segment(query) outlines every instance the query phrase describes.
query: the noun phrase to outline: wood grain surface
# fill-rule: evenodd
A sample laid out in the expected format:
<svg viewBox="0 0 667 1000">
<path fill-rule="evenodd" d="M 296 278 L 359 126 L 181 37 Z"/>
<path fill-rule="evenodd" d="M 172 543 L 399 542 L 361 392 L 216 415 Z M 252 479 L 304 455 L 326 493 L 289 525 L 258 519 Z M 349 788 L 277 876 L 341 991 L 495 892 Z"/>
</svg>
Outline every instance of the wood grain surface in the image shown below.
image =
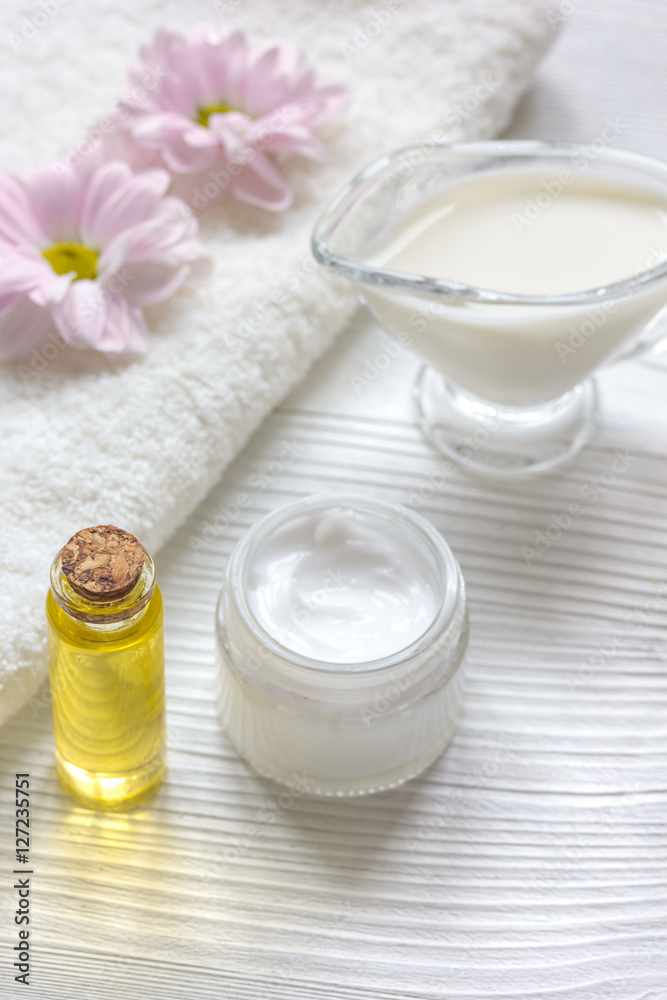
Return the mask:
<svg viewBox="0 0 667 1000">
<path fill-rule="evenodd" d="M 0 887 L 0 998 L 23 997 L 27 988 L 13 985 L 13 773 L 31 772 L 32 861 L 31 995 L 43 1000 L 135 1000 L 139 997 L 241 1000 L 429 1000 L 440 999 L 666 1000 L 667 996 L 667 645 L 667 363 L 624 363 L 602 373 L 602 423 L 592 445 L 562 472 L 509 487 L 439 472 L 442 461 L 413 424 L 407 395 L 418 364 L 406 351 L 375 379 L 363 376 L 387 342 L 385 335 L 362 316 L 300 390 L 277 411 L 157 561 L 167 609 L 169 767 L 167 783 L 154 802 L 125 815 L 105 816 L 82 810 L 61 794 L 55 782 L 48 691 L 0 732 L 2 883 Z M 465 714 L 451 748 L 423 777 L 391 793 L 350 801 L 316 801 L 287 792 L 251 772 L 226 741 L 214 711 L 213 613 L 226 556 L 237 538 L 262 512 L 315 490 L 353 488 L 411 504 L 442 530 L 459 560 L 468 584 L 472 622 Z M 510 135 L 594 141 L 609 117 L 626 123 L 618 144 L 667 158 L 667 5 L 656 0 L 580 0 L 518 114 Z M 584 508 L 567 528 L 562 515 L 573 501 Z M 530 556 L 551 524 L 549 545 Z M 234 504 L 239 493 L 250 494 L 248 507 Z"/>
</svg>

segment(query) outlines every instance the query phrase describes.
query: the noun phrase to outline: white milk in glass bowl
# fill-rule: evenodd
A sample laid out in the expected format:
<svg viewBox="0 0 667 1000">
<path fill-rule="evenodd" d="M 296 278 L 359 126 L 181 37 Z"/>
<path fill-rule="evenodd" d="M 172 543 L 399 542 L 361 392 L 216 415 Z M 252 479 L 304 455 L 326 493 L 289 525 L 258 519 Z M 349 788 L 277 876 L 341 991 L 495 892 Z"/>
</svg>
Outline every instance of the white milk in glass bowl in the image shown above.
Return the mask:
<svg viewBox="0 0 667 1000">
<path fill-rule="evenodd" d="M 625 353 L 657 348 L 660 312 L 667 304 L 667 165 L 626 151 L 532 142 L 491 142 L 448 146 L 434 144 L 401 150 L 371 164 L 338 196 L 315 228 L 313 247 L 316 259 L 352 280 L 372 313 L 391 334 L 422 356 L 429 366 L 421 371 L 415 391 L 416 413 L 423 429 L 445 454 L 472 469 L 499 474 L 522 474 L 549 470 L 572 456 L 588 440 L 594 428 L 596 393 L 592 373 Z"/>
</svg>

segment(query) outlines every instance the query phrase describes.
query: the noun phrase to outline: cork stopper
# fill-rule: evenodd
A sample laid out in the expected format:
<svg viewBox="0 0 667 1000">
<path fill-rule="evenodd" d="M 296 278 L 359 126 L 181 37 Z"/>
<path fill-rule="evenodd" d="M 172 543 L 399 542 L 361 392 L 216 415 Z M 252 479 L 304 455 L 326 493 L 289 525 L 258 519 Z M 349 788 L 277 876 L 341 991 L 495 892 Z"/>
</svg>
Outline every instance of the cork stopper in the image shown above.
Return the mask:
<svg viewBox="0 0 667 1000">
<path fill-rule="evenodd" d="M 61 550 L 62 571 L 74 590 L 82 596 L 91 600 L 104 600 L 122 597 L 134 587 L 139 579 L 144 564 L 145 554 L 140 544 L 132 534 L 112 525 L 100 525 L 78 531 Z"/>
</svg>

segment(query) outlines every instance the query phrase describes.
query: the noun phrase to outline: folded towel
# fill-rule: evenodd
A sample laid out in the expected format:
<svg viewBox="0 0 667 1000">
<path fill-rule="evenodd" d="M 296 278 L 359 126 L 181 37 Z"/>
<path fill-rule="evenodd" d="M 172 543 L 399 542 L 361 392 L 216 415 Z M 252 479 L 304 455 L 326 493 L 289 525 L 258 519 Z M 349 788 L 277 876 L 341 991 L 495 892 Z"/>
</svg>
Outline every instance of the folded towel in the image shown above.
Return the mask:
<svg viewBox="0 0 667 1000">
<path fill-rule="evenodd" d="M 414 0 L 400 3 L 392 0 L 295 3 L 291 0 L 214 0 L 208 9 L 198 4 L 195 16 L 247 30 L 253 44 L 275 35 L 303 46 L 317 74 L 349 83 L 354 105 L 343 123 L 325 138 L 328 154 L 325 164 L 293 160 L 284 171 L 297 196 L 290 210 L 279 216 L 228 199 L 202 218 L 202 237 L 215 261 L 214 272 L 204 283 L 147 312 L 153 340 L 147 357 L 129 363 L 110 360 L 91 352 L 49 349 L 32 363 L 30 378 L 13 366 L 0 370 L 0 419 L 2 478 L 0 622 L 0 722 L 26 703 L 46 676 L 46 656 L 43 606 L 51 558 L 73 532 L 86 525 L 113 522 L 133 532 L 153 551 L 163 544 L 199 502 L 265 416 L 295 386 L 347 322 L 357 305 L 351 289 L 315 268 L 309 253 L 309 234 L 319 211 L 352 174 L 382 152 L 430 135 L 437 127 L 453 140 L 490 137 L 504 127 L 539 58 L 553 37 L 552 18 L 539 0 Z M 170 20 L 187 33 L 179 0 L 112 0 L 82 6 L 51 0 L 39 6 L 12 7 L 1 14 L 10 52 L 0 68 L 4 113 L 0 168 L 19 171 L 34 163 L 60 157 L 86 140 L 86 126 L 110 111 L 123 90 L 125 69 L 159 26 Z"/>
</svg>

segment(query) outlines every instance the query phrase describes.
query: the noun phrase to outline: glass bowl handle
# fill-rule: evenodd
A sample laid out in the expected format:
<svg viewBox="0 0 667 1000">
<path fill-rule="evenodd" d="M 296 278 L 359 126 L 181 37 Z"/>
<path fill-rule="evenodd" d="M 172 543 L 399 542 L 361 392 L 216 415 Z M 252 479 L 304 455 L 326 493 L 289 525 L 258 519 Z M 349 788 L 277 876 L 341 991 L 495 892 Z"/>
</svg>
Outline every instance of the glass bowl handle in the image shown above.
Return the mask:
<svg viewBox="0 0 667 1000">
<path fill-rule="evenodd" d="M 653 356 L 661 353 L 667 349 L 667 305 L 650 321 L 640 336 L 631 347 L 616 358 L 616 363 L 623 361 Z"/>
</svg>

